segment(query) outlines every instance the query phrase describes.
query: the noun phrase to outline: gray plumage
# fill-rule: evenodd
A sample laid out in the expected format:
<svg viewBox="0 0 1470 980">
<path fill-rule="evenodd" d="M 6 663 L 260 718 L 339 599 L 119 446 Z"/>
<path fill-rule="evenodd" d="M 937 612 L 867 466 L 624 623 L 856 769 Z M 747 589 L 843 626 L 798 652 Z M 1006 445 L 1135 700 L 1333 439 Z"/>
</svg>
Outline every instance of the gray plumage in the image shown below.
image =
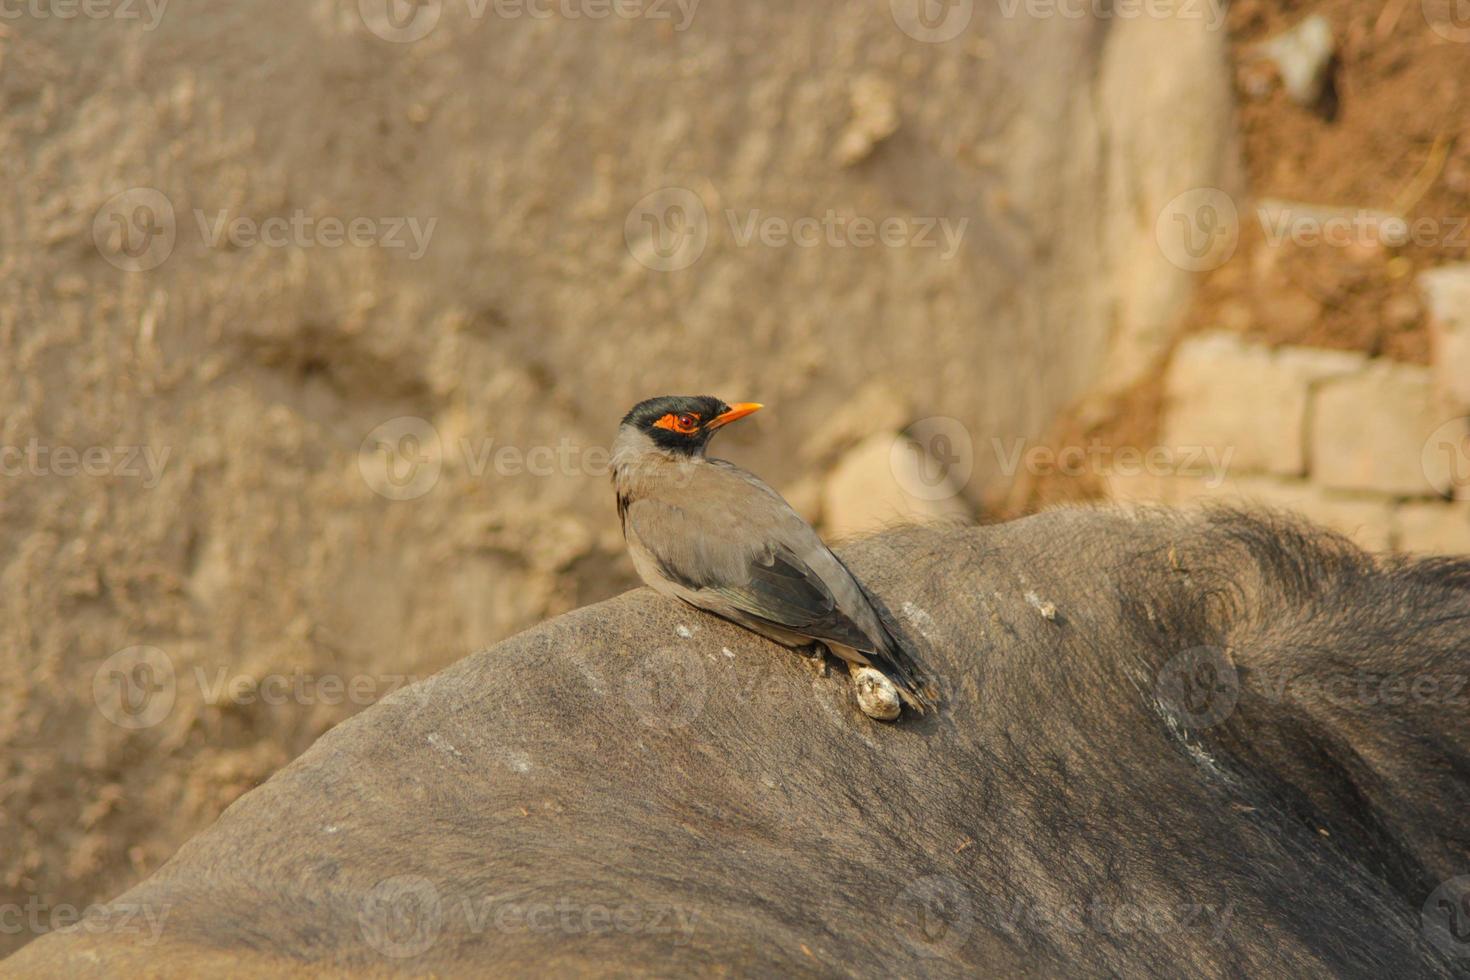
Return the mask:
<svg viewBox="0 0 1470 980">
<path fill-rule="evenodd" d="M 641 403 L 625 418 L 613 447 L 612 470 L 624 535 L 637 572 L 650 587 L 751 629 L 789 647 L 819 642 L 851 664 L 873 666 L 893 682 L 904 702 L 920 713 L 933 704 L 930 681 L 881 616 L 858 580 L 777 492 L 752 474 L 728 462 L 706 457 L 705 446 L 717 428 L 759 406 L 730 407 L 714 398 L 668 397 Z M 691 432 L 677 431 L 680 419 L 699 423 Z"/>
</svg>

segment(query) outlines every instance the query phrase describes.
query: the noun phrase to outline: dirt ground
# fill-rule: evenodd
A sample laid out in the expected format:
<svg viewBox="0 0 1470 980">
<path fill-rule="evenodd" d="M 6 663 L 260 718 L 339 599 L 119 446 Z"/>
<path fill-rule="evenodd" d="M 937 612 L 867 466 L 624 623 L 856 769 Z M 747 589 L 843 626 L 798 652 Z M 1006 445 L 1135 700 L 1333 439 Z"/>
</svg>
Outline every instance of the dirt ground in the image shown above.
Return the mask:
<svg viewBox="0 0 1470 980">
<path fill-rule="evenodd" d="M 1426 268 L 1465 259 L 1470 250 L 1470 47 L 1436 33 L 1427 21 L 1437 6 L 1417 0 L 1321 0 L 1287 3 L 1240 0 L 1229 9 L 1241 130 L 1250 190 L 1254 198 L 1396 214 L 1428 231 L 1400 248 L 1360 242 L 1348 247 L 1270 247 L 1261 220 L 1245 221 L 1243 241 L 1234 259 L 1207 277 L 1190 321 L 1193 326 L 1234 328 L 1264 342 L 1353 349 L 1416 363 L 1428 362 L 1427 330 L 1414 276 Z M 1316 13 L 1332 24 L 1338 51 L 1328 106 L 1314 110 L 1295 105 L 1255 55 L 1259 44 Z"/>
<path fill-rule="evenodd" d="M 1235 330 L 1258 342 L 1344 349 L 1420 364 L 1429 362 L 1428 329 L 1415 278 L 1423 270 L 1470 257 L 1470 29 L 1451 20 L 1451 4 L 1410 0 L 1235 0 L 1227 14 L 1237 115 L 1250 204 L 1241 209 L 1240 240 L 1232 258 L 1202 276 L 1179 335 L 1217 329 Z M 1092 399 L 1059 417 L 1047 439 L 1053 445 L 1083 445 L 1095 438 L 1112 447 L 1146 447 L 1158 444 L 1167 354 L 1137 381 L 1100 404 Z M 1260 56 L 1260 43 L 1287 31 L 1313 15 L 1324 15 L 1331 25 L 1337 52 L 1324 102 L 1308 109 L 1290 100 L 1274 67 Z M 1371 230 L 1343 246 L 1272 239 L 1276 227 L 1256 209 L 1271 201 L 1293 202 L 1301 213 L 1328 215 L 1397 214 L 1424 231 L 1402 246 L 1384 245 Z M 1056 476 L 1021 481 L 994 502 L 997 515 L 1014 516 L 1051 504 L 1105 498 L 1101 480 L 1091 475 L 1077 480 Z"/>
</svg>

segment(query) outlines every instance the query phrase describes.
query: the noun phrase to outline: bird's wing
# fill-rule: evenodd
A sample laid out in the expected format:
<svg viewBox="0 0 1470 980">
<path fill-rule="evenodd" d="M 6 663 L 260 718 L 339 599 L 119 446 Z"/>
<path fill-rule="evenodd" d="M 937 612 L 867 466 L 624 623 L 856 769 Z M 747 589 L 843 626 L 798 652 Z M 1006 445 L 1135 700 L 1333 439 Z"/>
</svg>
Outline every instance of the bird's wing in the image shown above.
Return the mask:
<svg viewBox="0 0 1470 980">
<path fill-rule="evenodd" d="M 722 586 L 714 589 L 737 607 L 751 614 L 815 639 L 837 642 L 860 651 L 871 652 L 876 646 L 875 640 L 843 608 L 825 582 L 797 556 L 781 546 L 776 546 L 753 558 L 748 581 L 739 587 Z"/>
<path fill-rule="evenodd" d="M 700 467 L 693 484 L 680 488 L 677 495 L 641 497 L 627 505 L 627 532 L 646 550 L 670 582 L 692 592 L 717 612 L 721 603 L 746 614 L 815 639 L 833 641 L 869 654 L 879 648 L 881 627 L 860 587 L 815 533 L 776 492 L 742 470 L 714 463 Z"/>
</svg>

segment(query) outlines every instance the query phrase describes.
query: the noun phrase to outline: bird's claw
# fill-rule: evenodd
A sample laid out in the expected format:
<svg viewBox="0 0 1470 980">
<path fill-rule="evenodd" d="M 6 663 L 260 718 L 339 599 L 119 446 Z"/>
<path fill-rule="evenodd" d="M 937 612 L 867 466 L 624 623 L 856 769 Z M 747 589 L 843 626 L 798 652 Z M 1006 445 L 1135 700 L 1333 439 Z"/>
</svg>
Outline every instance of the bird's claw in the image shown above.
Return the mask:
<svg viewBox="0 0 1470 980">
<path fill-rule="evenodd" d="M 828 677 L 829 672 L 825 649 L 819 644 L 813 644 L 807 647 L 801 648 L 801 653 L 807 660 L 815 675 L 820 678 Z"/>
</svg>

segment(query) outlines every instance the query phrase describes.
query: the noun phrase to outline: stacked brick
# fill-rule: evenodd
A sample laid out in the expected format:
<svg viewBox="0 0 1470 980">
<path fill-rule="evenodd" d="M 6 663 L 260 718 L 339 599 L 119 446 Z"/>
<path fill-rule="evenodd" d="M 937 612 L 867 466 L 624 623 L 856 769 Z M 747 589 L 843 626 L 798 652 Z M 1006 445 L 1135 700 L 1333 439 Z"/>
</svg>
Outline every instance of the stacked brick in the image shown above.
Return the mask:
<svg viewBox="0 0 1470 980">
<path fill-rule="evenodd" d="M 1422 276 L 1419 283 L 1431 318 L 1432 364 L 1428 367 L 1370 358 L 1357 353 L 1298 347 L 1267 348 L 1226 332 L 1191 337 L 1180 345 L 1167 374 L 1162 439 L 1171 459 L 1199 458 L 1201 448 L 1220 464 L 1209 471 L 1110 474 L 1109 484 L 1115 499 L 1130 502 L 1158 501 L 1180 505 L 1209 500 L 1249 502 L 1294 511 L 1344 533 L 1371 549 L 1431 553 L 1470 553 L 1470 264 L 1438 268 Z"/>
</svg>

